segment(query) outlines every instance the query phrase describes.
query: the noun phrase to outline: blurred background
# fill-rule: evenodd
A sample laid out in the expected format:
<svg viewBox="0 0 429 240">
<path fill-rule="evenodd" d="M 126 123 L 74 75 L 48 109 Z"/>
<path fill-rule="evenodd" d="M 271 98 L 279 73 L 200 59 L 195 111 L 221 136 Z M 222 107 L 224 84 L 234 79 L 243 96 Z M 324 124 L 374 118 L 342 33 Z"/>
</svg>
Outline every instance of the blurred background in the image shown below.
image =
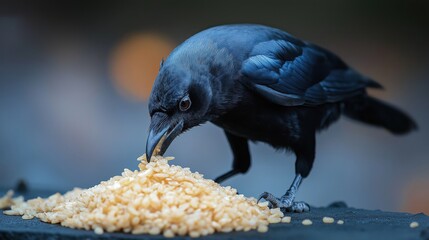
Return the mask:
<svg viewBox="0 0 429 240">
<path fill-rule="evenodd" d="M 105 1 L 1 1 L 0 3 L 0 188 L 13 188 L 20 179 L 27 181 L 30 188 L 65 191 L 75 187 L 89 187 L 120 173 L 124 168 L 137 169 L 136 158 L 143 154 L 150 121 L 147 106 L 147 100 L 161 60 L 177 45 L 196 32 L 215 25 L 233 23 L 259 23 L 281 28 L 300 38 L 316 43 L 335 52 L 353 67 L 383 84 L 386 90 L 369 92 L 407 111 L 419 124 L 419 131 L 403 137 L 396 137 L 383 130 L 363 125 L 344 118 L 318 136 L 317 155 L 311 176 L 303 182 L 297 199 L 308 201 L 311 205 L 324 206 L 336 200 L 344 200 L 351 206 L 361 208 L 429 213 L 429 131 L 426 124 L 429 120 L 429 1 L 378 1 L 364 0 L 342 1 Z M 208 178 L 214 178 L 230 169 L 232 156 L 222 130 L 209 123 L 190 131 L 175 140 L 165 155 L 176 156 L 175 164 L 185 166 L 204 174 Z M 294 155 L 275 151 L 266 144 L 251 144 L 252 166 L 248 174 L 235 177 L 224 183 L 249 196 L 257 196 L 265 190 L 281 196 L 294 178 Z"/>
</svg>

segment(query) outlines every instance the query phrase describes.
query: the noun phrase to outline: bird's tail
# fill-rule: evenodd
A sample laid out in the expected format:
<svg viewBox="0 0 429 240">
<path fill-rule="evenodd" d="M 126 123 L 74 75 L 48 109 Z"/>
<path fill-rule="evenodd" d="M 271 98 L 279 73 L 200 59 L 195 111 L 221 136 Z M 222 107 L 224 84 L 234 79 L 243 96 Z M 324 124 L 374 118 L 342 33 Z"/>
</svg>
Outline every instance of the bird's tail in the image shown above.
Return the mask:
<svg viewBox="0 0 429 240">
<path fill-rule="evenodd" d="M 351 99 L 345 103 L 345 107 L 344 111 L 345 115 L 351 118 L 365 123 L 384 128 L 388 130 L 394 134 L 404 134 L 416 129 L 417 129 L 417 125 L 414 120 L 402 111 L 392 106 L 377 99 L 367 96 L 361 98 Z"/>
</svg>

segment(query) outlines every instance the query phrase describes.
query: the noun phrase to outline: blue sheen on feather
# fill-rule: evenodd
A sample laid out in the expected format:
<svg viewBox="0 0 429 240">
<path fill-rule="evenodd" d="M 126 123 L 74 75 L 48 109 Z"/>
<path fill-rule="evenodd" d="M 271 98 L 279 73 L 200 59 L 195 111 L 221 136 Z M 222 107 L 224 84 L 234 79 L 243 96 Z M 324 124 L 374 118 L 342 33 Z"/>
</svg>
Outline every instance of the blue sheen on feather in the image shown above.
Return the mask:
<svg viewBox="0 0 429 240">
<path fill-rule="evenodd" d="M 242 73 L 247 76 L 248 86 L 252 86 L 263 96 L 269 100 L 281 105 L 289 106 L 302 105 L 318 105 L 329 102 L 336 102 L 355 95 L 364 93 L 366 87 L 381 86 L 349 68 L 339 59 L 328 51 L 313 45 L 299 45 L 283 40 L 270 40 L 256 45 L 253 49 L 248 59 L 243 62 L 242 69 Z"/>
</svg>

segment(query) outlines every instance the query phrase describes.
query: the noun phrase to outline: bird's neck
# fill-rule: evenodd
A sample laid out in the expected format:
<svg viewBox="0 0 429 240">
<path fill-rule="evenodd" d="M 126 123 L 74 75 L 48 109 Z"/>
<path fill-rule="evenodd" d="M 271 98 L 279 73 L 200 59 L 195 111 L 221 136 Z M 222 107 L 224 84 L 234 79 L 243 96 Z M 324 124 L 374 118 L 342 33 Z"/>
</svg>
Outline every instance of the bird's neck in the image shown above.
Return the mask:
<svg viewBox="0 0 429 240">
<path fill-rule="evenodd" d="M 211 106 L 209 111 L 207 115 L 211 118 L 210 121 L 223 115 L 232 110 L 241 104 L 245 91 L 244 86 L 236 79 L 219 79 L 221 80 L 211 82 L 212 93 Z"/>
</svg>

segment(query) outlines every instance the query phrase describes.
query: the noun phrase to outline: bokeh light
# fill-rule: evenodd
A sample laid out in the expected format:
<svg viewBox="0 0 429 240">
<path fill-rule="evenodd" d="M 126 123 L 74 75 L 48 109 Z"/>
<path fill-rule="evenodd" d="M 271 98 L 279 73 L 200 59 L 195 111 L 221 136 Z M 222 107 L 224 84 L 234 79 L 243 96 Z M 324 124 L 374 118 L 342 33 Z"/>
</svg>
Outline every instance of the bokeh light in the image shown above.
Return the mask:
<svg viewBox="0 0 429 240">
<path fill-rule="evenodd" d="M 152 86 L 158 72 L 161 60 L 167 57 L 174 47 L 172 42 L 158 34 L 150 33 L 138 33 L 130 36 L 121 41 L 113 51 L 111 62 L 111 67 L 112 77 L 116 85 L 120 92 L 137 100 L 145 100 L 149 97 Z"/>
<path fill-rule="evenodd" d="M 405 187 L 403 194 L 404 201 L 402 206 L 401 211 L 416 213 L 422 212 L 429 215 L 429 179 L 422 177 L 416 179 L 412 179 Z"/>
</svg>

